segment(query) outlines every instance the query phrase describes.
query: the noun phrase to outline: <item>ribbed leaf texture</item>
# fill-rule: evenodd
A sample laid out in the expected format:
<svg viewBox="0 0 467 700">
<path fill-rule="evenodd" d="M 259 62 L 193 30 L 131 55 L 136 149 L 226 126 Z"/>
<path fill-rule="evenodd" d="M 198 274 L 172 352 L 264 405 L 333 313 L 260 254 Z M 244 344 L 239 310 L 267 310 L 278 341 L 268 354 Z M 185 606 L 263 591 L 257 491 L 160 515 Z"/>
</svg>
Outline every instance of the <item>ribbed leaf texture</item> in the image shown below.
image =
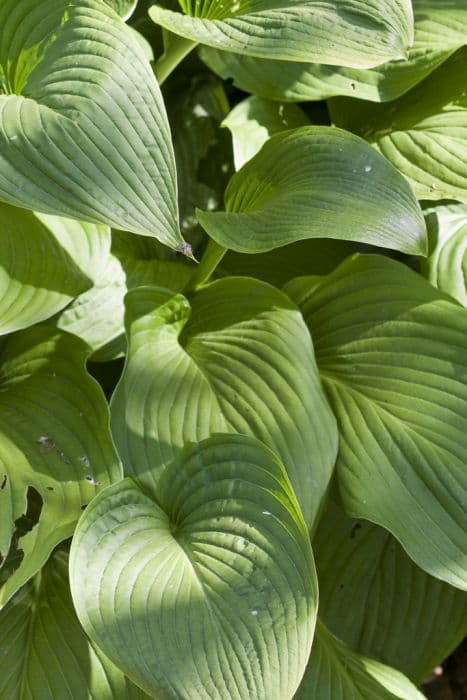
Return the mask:
<svg viewBox="0 0 467 700">
<path fill-rule="evenodd" d="M 391 165 L 362 140 L 347 132 L 328 127 L 307 126 L 274 135 L 266 142 L 260 152 L 241 168 L 231 179 L 225 193 L 226 212 L 197 212 L 199 221 L 211 237 L 223 246 L 241 252 L 256 253 L 273 249 L 301 239 L 326 237 L 357 241 L 420 255 L 426 252 L 426 231 L 420 208 L 409 186 Z"/>
<path fill-rule="evenodd" d="M 337 428 L 320 383 L 309 333 L 298 310 L 285 295 L 267 284 L 248 278 L 229 278 L 209 285 L 188 299 L 160 289 L 142 288 L 131 291 L 126 297 L 127 311 L 126 319 L 129 347 L 127 363 L 111 402 L 111 429 L 126 472 L 146 489 L 155 490 L 161 470 L 188 441 L 198 441 L 220 431 L 251 435 L 261 440 L 279 455 L 294 486 L 308 526 L 312 525 L 319 511 L 333 470 L 337 449 Z"/>
<path fill-rule="evenodd" d="M 467 312 L 404 265 L 382 256 L 355 256 L 344 263 L 320 283 L 314 278 L 303 278 L 289 283 L 287 290 L 300 307 L 313 336 L 318 364 L 325 388 L 339 422 L 340 442 L 337 471 L 344 506 L 349 514 L 380 524 L 394 534 L 414 561 L 429 573 L 459 588 L 466 588 L 465 513 L 467 502 L 465 419 L 467 412 L 467 376 L 465 370 L 467 335 Z"/>
<path fill-rule="evenodd" d="M 326 62 L 331 64 L 361 67 L 371 67 L 392 59 L 404 59 L 413 41 L 413 19 L 411 3 L 405 0 L 321 0 L 318 5 L 312 0 L 238 0 L 231 2 L 208 0 L 201 2 L 182 0 L 181 5 L 186 15 L 154 5 L 148 12 L 154 21 L 174 33 L 193 41 L 236 53 L 265 58 L 275 58 L 290 61 Z"/>
<path fill-rule="evenodd" d="M 162 98 L 151 68 L 139 41 L 112 8 L 100 0 L 83 0 L 78 3 L 67 0 L 0 0 L 1 47 L 0 52 L 0 199 L 11 204 L 43 212 L 103 223 L 156 238 L 175 249 L 183 242 L 178 226 L 175 165 L 169 127 Z"/>
<path fill-rule="evenodd" d="M 314 567 L 307 530 L 286 474 L 277 459 L 257 441 L 250 438 L 227 435 L 209 439 L 185 449 L 174 462 L 167 466 L 159 480 L 155 499 L 150 497 L 128 478 L 108 488 L 92 502 L 80 520 L 71 548 L 70 573 L 72 593 L 78 616 L 88 635 L 127 675 L 153 697 L 196 700 L 214 698 L 285 700 L 293 696 L 307 663 L 315 623 L 317 595 Z"/>
</svg>

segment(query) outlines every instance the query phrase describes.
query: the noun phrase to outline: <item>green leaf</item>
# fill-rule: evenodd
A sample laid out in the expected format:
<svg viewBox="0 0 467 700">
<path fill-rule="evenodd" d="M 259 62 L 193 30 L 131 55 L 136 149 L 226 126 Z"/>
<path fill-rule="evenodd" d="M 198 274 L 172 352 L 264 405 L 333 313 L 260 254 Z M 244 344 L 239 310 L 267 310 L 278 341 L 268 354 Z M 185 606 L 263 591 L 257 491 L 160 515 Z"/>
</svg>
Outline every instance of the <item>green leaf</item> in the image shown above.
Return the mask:
<svg viewBox="0 0 467 700">
<path fill-rule="evenodd" d="M 181 290 L 193 273 L 193 267 L 179 260 L 167 259 L 160 259 L 160 252 L 153 245 L 153 240 L 118 231 L 113 231 L 112 251 L 103 256 L 105 266 L 92 288 L 77 297 L 56 319 L 56 326 L 83 339 L 93 352 L 92 359 L 98 361 L 108 361 L 124 353 L 126 349 L 126 341 L 124 331 L 124 297 L 129 289 L 143 285 L 150 284 L 161 286 L 177 292 Z"/>
<path fill-rule="evenodd" d="M 355 0 L 325 0 L 317 7 L 314 0 L 276 0 L 272 2 L 265 0 L 241 0 L 231 3 L 214 0 L 198 3 L 182 0 L 181 5 L 186 15 L 155 5 L 150 8 L 149 13 L 154 22 L 176 34 L 193 41 L 236 53 L 263 58 L 273 58 L 291 61 L 325 62 L 336 65 L 345 65 L 359 67 L 371 67 L 388 60 L 405 58 L 413 40 L 413 20 L 411 3 L 404 0 L 367 0 L 364 4 Z"/>
<path fill-rule="evenodd" d="M 224 79 L 232 78 L 237 86 L 260 97 L 276 100 L 299 101 L 315 101 L 341 95 L 379 102 L 396 99 L 421 81 L 466 42 L 467 9 L 464 0 L 453 0 L 449 3 L 438 0 L 413 0 L 415 34 L 413 47 L 409 51 L 408 59 L 403 61 L 391 61 L 370 70 L 344 67 L 315 63 L 291 62 L 252 58 L 204 46 L 200 50 L 201 57 L 206 64 Z"/>
<path fill-rule="evenodd" d="M 0 570 L 2 581 L 7 580 L 0 592 L 0 607 L 41 567 L 57 544 L 71 536 L 82 509 L 99 489 L 120 477 L 121 469 L 109 434 L 107 405 L 101 391 L 85 370 L 86 351 L 82 341 L 45 326 L 36 326 L 4 339 L 0 353 L 0 513 L 0 553 L 4 557 L 9 553 Z M 24 514 L 29 522 L 25 523 L 20 519 Z"/>
<path fill-rule="evenodd" d="M 418 198 L 431 200 L 452 199 L 467 202 L 467 148 L 466 144 L 467 122 L 467 93 L 465 89 L 465 76 L 467 72 L 467 47 L 458 52 L 416 87 L 389 106 L 369 104 L 340 97 L 331 101 L 331 115 L 337 125 L 362 135 L 408 179 Z"/>
<path fill-rule="evenodd" d="M 466 288 L 467 262 L 466 252 L 467 246 L 467 205 L 455 205 L 436 207 L 427 212 L 426 217 L 430 248 L 430 253 L 424 265 L 424 272 L 431 283 L 442 291 L 449 294 L 460 302 L 463 306 L 467 306 L 467 292 Z"/>
<path fill-rule="evenodd" d="M 155 490 L 161 471 L 179 452 L 188 441 L 198 441 L 218 432 L 230 432 L 251 435 L 259 439 L 276 452 L 283 463 L 295 489 L 307 523 L 311 525 L 320 509 L 332 472 L 337 452 L 337 435 L 335 421 L 324 396 L 317 371 L 310 335 L 298 310 L 284 294 L 264 283 L 249 278 L 228 278 L 205 287 L 190 299 L 156 288 L 133 289 L 126 297 L 126 323 L 129 345 L 127 364 L 111 402 L 111 428 L 126 473 L 146 489 Z"/>
<path fill-rule="evenodd" d="M 107 253 L 110 246 L 110 231 L 105 227 L 35 213 L 0 203 L 0 256 L 1 262 L 0 285 L 0 335 L 24 328 L 48 318 L 71 302 L 74 297 L 93 285 L 92 277 L 100 272 L 101 260 Z"/>
<path fill-rule="evenodd" d="M 368 522 L 349 518 L 335 502 L 331 501 L 328 509 L 318 528 L 313 544 L 319 579 L 320 601 L 320 619 L 332 633 L 355 651 L 396 668 L 418 685 L 455 649 L 467 633 L 467 600 L 465 593 L 427 574 L 413 563 L 396 540 L 385 530 Z"/>
<path fill-rule="evenodd" d="M 232 177 L 225 194 L 226 212 L 197 212 L 199 221 L 211 237 L 222 246 L 248 253 L 264 252 L 301 239 L 325 237 L 363 242 L 420 255 L 425 254 L 426 240 L 425 224 L 418 204 L 408 185 L 391 165 L 362 140 L 346 132 L 328 127 L 308 126 L 277 134 L 267 141 L 259 153 Z"/>
<path fill-rule="evenodd" d="M 178 227 L 175 166 L 169 127 L 162 98 L 146 56 L 132 30 L 102 0 L 58 0 L 53 5 L 47 0 L 1 0 L 0 5 L 0 25 L 3 29 L 0 58 L 0 128 L 0 199 L 11 204 L 38 211 L 107 224 L 154 237 L 175 249 L 183 242 Z"/>
<path fill-rule="evenodd" d="M 68 583 L 68 557 L 65 552 L 56 552 L 38 574 L 26 584 L 0 613 L 0 654 L 2 661 L 0 672 L 0 697 L 10 700 L 86 700 L 94 698 L 101 700 L 145 700 L 149 697 L 130 682 L 117 667 L 89 642 L 77 618 L 74 610 Z"/>
<path fill-rule="evenodd" d="M 255 155 L 272 134 L 309 124 L 309 120 L 301 109 L 294 105 L 287 105 L 279 104 L 253 96 L 237 104 L 224 120 L 223 125 L 231 131 L 232 135 L 235 166 L 237 170 Z"/>
<path fill-rule="evenodd" d="M 467 578 L 465 511 L 467 505 L 465 471 L 467 448 L 465 437 L 465 417 L 467 413 L 467 377 L 464 369 L 467 340 L 467 311 L 450 301 L 417 274 L 399 263 L 382 256 L 355 256 L 317 285 L 314 277 L 290 282 L 286 290 L 299 305 L 312 334 L 322 380 L 339 423 L 340 445 L 337 467 L 340 489 L 346 511 L 354 517 L 364 518 L 383 526 L 397 538 L 413 560 L 430 574 L 460 588 L 466 588 Z"/>
<path fill-rule="evenodd" d="M 152 499 L 128 478 L 108 488 L 91 503 L 80 521 L 71 547 L 70 574 L 72 594 L 78 616 L 88 636 L 133 680 L 153 697 L 176 698 L 254 698 L 284 700 L 293 696 L 306 666 L 316 617 L 317 592 L 313 561 L 307 531 L 284 469 L 271 452 L 250 437 L 218 436 L 187 448 L 163 471 Z"/>
<path fill-rule="evenodd" d="M 129 19 L 133 13 L 136 7 L 138 0 L 104 0 L 107 4 L 115 10 L 125 21 Z"/>
<path fill-rule="evenodd" d="M 398 671 L 354 652 L 327 630 L 323 624 L 319 622 L 317 628 L 309 663 L 298 692 L 294 695 L 295 700 L 305 700 L 327 698 L 334 700 L 359 700 L 363 699 L 392 700 L 423 700 L 424 696 Z"/>
</svg>

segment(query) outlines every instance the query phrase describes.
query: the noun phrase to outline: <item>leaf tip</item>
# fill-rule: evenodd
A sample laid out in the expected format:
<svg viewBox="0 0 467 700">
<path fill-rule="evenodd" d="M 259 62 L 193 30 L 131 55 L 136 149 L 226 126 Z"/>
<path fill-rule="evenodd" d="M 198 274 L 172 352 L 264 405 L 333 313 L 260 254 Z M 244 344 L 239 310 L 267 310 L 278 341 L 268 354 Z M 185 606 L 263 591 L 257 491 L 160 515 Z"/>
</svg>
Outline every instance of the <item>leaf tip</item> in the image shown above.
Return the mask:
<svg viewBox="0 0 467 700">
<path fill-rule="evenodd" d="M 178 252 L 182 253 L 182 254 L 195 262 L 198 262 L 194 255 L 193 250 L 191 244 L 185 241 L 184 241 L 178 246 L 177 251 Z"/>
</svg>

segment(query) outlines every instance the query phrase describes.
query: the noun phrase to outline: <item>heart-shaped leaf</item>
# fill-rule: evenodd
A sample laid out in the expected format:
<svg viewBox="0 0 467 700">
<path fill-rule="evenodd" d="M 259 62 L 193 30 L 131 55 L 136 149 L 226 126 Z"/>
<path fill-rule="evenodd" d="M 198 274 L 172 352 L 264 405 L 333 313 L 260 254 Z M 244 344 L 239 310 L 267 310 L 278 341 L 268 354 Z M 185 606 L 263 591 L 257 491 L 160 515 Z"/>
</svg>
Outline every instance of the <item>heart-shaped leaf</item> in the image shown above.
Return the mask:
<svg viewBox="0 0 467 700">
<path fill-rule="evenodd" d="M 418 198 L 431 200 L 452 199 L 467 202 L 467 142 L 465 137 L 467 126 L 467 93 L 465 87 L 465 76 L 467 72 L 467 46 L 457 53 L 412 90 L 388 106 L 374 105 L 346 98 L 336 98 L 330 101 L 330 110 L 334 123 L 362 135 L 406 176 Z"/>
<path fill-rule="evenodd" d="M 110 230 L 106 227 L 36 213 L 0 203 L 0 257 L 2 269 L 0 279 L 0 335 L 24 328 L 48 318 L 71 302 L 73 298 L 93 285 L 93 276 L 100 273 L 101 261 L 108 253 L 110 246 Z"/>
<path fill-rule="evenodd" d="M 121 468 L 111 440 L 108 425 L 108 408 L 101 390 L 85 369 L 86 349 L 82 341 L 47 326 L 36 326 L 3 339 L 0 354 L 0 512 L 0 552 L 4 560 L 0 575 L 0 583 L 6 581 L 0 592 L 0 606 L 43 565 L 56 545 L 71 536 L 83 506 L 87 505 L 97 490 L 121 477 Z"/>
<path fill-rule="evenodd" d="M 458 49 L 466 44 L 467 7 L 464 0 L 452 0 L 448 2 L 437 0 L 413 0 L 415 34 L 413 47 L 409 51 L 407 61 L 391 61 L 369 70 L 320 64 L 262 59 L 236 54 L 206 46 L 201 47 L 200 56 L 208 66 L 224 79 L 232 78 L 239 88 L 263 98 L 274 100 L 301 101 L 315 101 L 342 95 L 378 102 L 396 99 L 420 82 Z"/>
<path fill-rule="evenodd" d="M 0 4 L 0 25 L 2 29 L 2 44 L 0 56 L 0 197 L 3 201 L 33 210 L 103 223 L 154 237 L 176 249 L 183 242 L 178 229 L 175 166 L 169 128 L 163 102 L 149 62 L 133 33 L 103 0 L 58 0 L 52 4 L 47 0 L 3 0 Z"/>
<path fill-rule="evenodd" d="M 333 499 L 320 524 L 313 542 L 319 581 L 320 599 L 320 619 L 332 633 L 355 651 L 396 668 L 418 685 L 455 649 L 467 633 L 467 598 L 464 592 L 428 575 L 414 563 L 388 531 L 366 521 L 350 519 Z"/>
<path fill-rule="evenodd" d="M 36 576 L 27 583 L 0 613 L 0 697 L 10 700 L 22 700 L 35 698 L 45 700 L 98 698 L 102 700 L 150 700 L 148 696 L 128 680 L 100 650 L 94 648 L 86 636 L 76 616 L 71 597 L 68 579 L 68 555 L 59 551 L 53 555 Z"/>
<path fill-rule="evenodd" d="M 155 490 L 163 466 L 174 458 L 188 441 L 198 441 L 220 431 L 253 435 L 274 450 L 282 461 L 297 494 L 307 525 L 312 525 L 321 507 L 333 469 L 337 450 L 337 434 L 334 417 L 327 404 L 320 382 L 309 333 L 299 311 L 284 294 L 264 283 L 248 278 L 229 278 L 211 284 L 195 294 L 190 300 L 162 289 L 144 288 L 132 290 L 126 297 L 127 312 L 126 322 L 129 345 L 127 364 L 111 402 L 111 429 L 126 472 L 146 489 Z"/>
<path fill-rule="evenodd" d="M 306 700 L 326 698 L 345 698 L 345 700 L 375 699 L 380 700 L 424 700 L 424 697 L 409 680 L 396 670 L 354 652 L 327 630 L 323 624 L 319 622 L 317 628 L 309 663 L 298 692 L 294 695 L 294 700 Z"/>
<path fill-rule="evenodd" d="M 226 212 L 197 212 L 199 221 L 211 237 L 223 246 L 241 252 L 251 253 L 262 252 L 302 239 L 324 237 L 358 241 L 420 255 L 426 252 L 426 231 L 421 210 L 409 186 L 391 165 L 362 140 L 346 132 L 328 127 L 306 126 L 275 135 L 266 142 L 261 151 L 232 177 L 225 193 Z"/>
<path fill-rule="evenodd" d="M 339 423 L 340 443 L 337 470 L 344 506 L 350 515 L 380 524 L 394 534 L 414 561 L 429 573 L 459 588 L 467 588 L 467 568 L 465 512 L 467 505 L 465 418 L 467 414 L 467 376 L 465 370 L 465 356 L 467 348 L 467 311 L 451 301 L 409 268 L 385 256 L 353 256 L 319 284 L 315 278 L 302 278 L 289 283 L 287 290 L 300 307 L 312 334 L 321 376 Z"/>
<path fill-rule="evenodd" d="M 230 3 L 219 0 L 210 0 L 200 3 L 183 0 L 179 3 L 186 15 L 155 5 L 149 9 L 150 17 L 158 24 L 174 33 L 190 40 L 224 50 L 251 56 L 297 61 L 321 62 L 360 67 L 371 67 L 388 60 L 405 58 L 408 48 L 413 44 L 413 19 L 411 3 L 406 0 L 368 0 L 363 4 L 357 0 L 323 0 L 318 5 L 312 0 L 238 0 Z"/>
<path fill-rule="evenodd" d="M 267 700 L 285 700 L 293 696 L 307 663 L 315 624 L 317 595 L 313 560 L 307 530 L 285 472 L 273 454 L 254 439 L 231 435 L 214 437 L 183 450 L 178 459 L 167 466 L 159 479 L 154 500 L 128 478 L 108 488 L 91 503 L 80 521 L 71 547 L 70 574 L 72 594 L 78 616 L 88 636 L 135 682 L 154 698 L 255 698 Z"/>
</svg>

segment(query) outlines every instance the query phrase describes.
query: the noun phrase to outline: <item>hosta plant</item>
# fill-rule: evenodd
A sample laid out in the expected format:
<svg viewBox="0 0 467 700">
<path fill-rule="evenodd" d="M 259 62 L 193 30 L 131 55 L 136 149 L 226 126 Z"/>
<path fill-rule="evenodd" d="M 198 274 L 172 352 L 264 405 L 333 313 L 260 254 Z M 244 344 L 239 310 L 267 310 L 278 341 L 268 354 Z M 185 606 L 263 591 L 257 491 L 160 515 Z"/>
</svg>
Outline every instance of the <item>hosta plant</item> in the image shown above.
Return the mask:
<svg viewBox="0 0 467 700">
<path fill-rule="evenodd" d="M 464 0 L 232 0 L 164 0 L 0 0 L 0 698 L 7 700 L 290 700 L 413 700 L 424 697 L 421 683 L 461 641 L 467 629 L 466 465 L 467 461 L 467 102 L 465 86 L 467 9 Z"/>
</svg>

